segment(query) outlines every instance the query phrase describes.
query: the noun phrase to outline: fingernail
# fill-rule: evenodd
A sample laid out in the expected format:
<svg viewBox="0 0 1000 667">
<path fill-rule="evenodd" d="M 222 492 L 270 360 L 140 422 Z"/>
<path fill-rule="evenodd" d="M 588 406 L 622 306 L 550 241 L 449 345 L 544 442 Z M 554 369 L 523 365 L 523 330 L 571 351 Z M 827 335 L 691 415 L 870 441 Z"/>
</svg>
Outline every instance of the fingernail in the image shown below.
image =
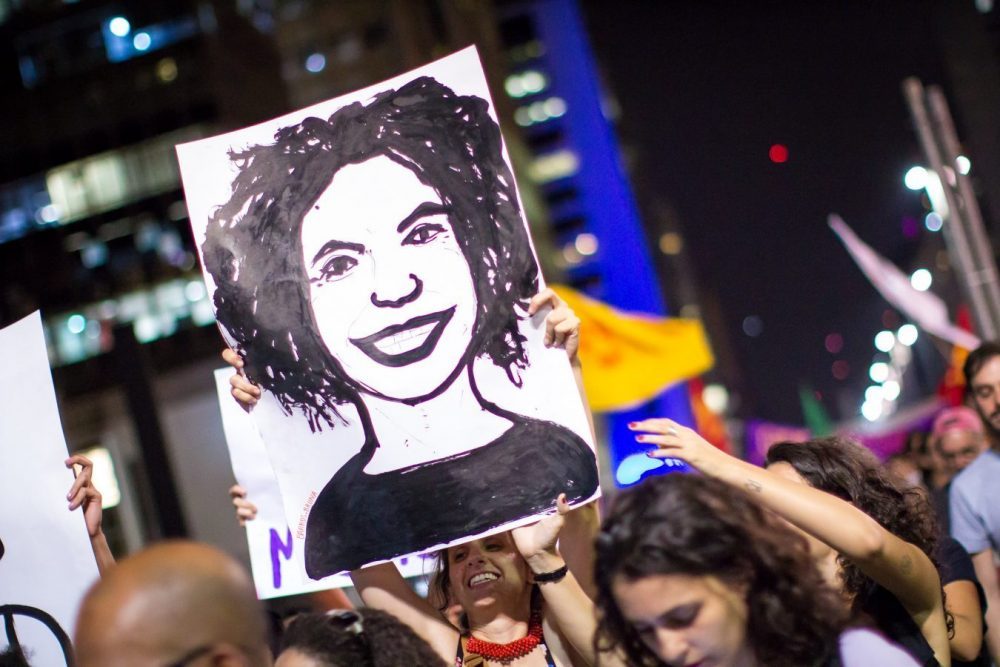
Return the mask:
<svg viewBox="0 0 1000 667">
<path fill-rule="evenodd" d="M 637 424 L 637 422 L 629 422 L 627 426 L 628 426 L 628 428 L 632 429 L 636 428 Z"/>
<path fill-rule="evenodd" d="M 635 440 L 639 442 L 644 442 L 646 438 L 646 436 L 644 435 L 637 435 L 636 437 L 635 435 Z"/>
</svg>

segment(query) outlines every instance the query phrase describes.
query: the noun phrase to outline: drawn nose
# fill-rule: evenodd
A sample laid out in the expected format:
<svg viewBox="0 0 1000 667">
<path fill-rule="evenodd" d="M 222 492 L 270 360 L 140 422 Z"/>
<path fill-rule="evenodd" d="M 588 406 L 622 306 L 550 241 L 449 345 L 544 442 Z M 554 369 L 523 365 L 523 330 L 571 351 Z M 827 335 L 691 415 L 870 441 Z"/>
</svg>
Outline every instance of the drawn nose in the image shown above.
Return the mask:
<svg viewBox="0 0 1000 667">
<path fill-rule="evenodd" d="M 413 287 L 409 292 L 395 299 L 381 300 L 376 292 L 371 293 L 371 301 L 376 307 L 398 308 L 417 299 L 422 292 L 423 283 L 417 276 L 411 273 L 409 277 L 413 282 Z"/>
</svg>

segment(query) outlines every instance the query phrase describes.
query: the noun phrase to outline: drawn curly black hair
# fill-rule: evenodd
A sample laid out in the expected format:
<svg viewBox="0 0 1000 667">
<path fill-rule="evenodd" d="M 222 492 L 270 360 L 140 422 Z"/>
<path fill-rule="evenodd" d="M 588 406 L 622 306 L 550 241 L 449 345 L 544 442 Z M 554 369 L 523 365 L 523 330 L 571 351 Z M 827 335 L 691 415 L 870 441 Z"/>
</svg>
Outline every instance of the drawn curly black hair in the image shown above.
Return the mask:
<svg viewBox="0 0 1000 667">
<path fill-rule="evenodd" d="M 379 93 L 367 104 L 356 102 L 338 110 L 327 119 L 311 117 L 277 131 L 273 143 L 231 151 L 230 158 L 240 170 L 232 184 L 232 197 L 211 215 L 202 249 L 205 265 L 216 285 L 214 300 L 219 321 L 244 357 L 248 377 L 276 395 L 286 413 L 301 412 L 316 431 L 340 417 L 337 406 L 360 401 L 360 389 L 326 348 L 317 332 L 302 255 L 301 228 L 304 217 L 340 169 L 381 155 L 411 170 L 422 183 L 435 190 L 449 211 L 449 222 L 469 267 L 477 297 L 476 325 L 465 356 L 448 380 L 479 355 L 490 358 L 516 385 L 529 360 L 518 324 L 538 286 L 538 270 L 518 206 L 513 176 L 503 158 L 500 129 L 488 114 L 488 103 L 479 97 L 458 95 L 432 78 L 420 77 L 398 88 Z"/>
</svg>

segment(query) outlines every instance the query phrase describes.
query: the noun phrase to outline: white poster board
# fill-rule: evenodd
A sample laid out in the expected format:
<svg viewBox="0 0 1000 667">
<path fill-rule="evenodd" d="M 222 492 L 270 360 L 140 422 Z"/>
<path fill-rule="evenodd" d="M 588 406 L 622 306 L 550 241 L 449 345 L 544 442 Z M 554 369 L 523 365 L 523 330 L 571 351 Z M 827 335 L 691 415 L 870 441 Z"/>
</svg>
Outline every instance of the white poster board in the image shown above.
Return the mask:
<svg viewBox="0 0 1000 667">
<path fill-rule="evenodd" d="M 553 509 L 560 492 L 575 506 L 599 495 L 596 461 L 586 416 L 564 351 L 543 346 L 545 311 L 528 318 L 527 300 L 544 287 L 478 55 L 471 47 L 399 77 L 243 130 L 177 146 L 192 228 L 221 330 L 245 359 L 247 375 L 266 390 L 254 414 L 279 483 L 287 521 L 312 579 L 396 557 L 415 554 L 522 525 Z"/>
<path fill-rule="evenodd" d="M 0 331 L 0 457 L 0 541 L 4 547 L 0 562 L 0 652 L 13 644 L 4 627 L 8 619 L 13 619 L 16 638 L 32 665 L 59 667 L 67 664 L 64 654 L 74 630 L 77 608 L 87 589 L 99 575 L 80 508 L 70 513 L 66 496 L 74 480 L 73 474 L 64 464 L 67 454 L 48 361 L 40 316 L 37 312 Z"/>
<path fill-rule="evenodd" d="M 226 439 L 235 479 L 247 492 L 247 498 L 257 507 L 257 515 L 245 527 L 251 562 L 251 569 L 258 597 L 265 599 L 351 586 L 351 578 L 345 574 L 336 574 L 317 580 L 310 579 L 306 574 L 303 553 L 296 545 L 286 521 L 278 481 L 270 464 L 264 442 L 252 417 L 240 407 L 230 394 L 229 378 L 233 373 L 232 368 L 223 368 L 214 373 Z M 433 558 L 416 556 L 397 560 L 396 565 L 404 577 L 430 575 L 433 569 Z"/>
</svg>

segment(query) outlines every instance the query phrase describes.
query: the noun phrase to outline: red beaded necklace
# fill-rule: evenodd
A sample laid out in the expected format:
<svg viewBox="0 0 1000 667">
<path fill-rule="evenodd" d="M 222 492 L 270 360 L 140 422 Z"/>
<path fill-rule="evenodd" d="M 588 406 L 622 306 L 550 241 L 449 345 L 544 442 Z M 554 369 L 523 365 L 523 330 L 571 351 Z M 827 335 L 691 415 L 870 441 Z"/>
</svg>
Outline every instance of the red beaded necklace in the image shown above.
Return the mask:
<svg viewBox="0 0 1000 667">
<path fill-rule="evenodd" d="M 466 649 L 471 653 L 482 657 L 488 660 L 504 663 L 508 663 L 530 654 L 542 641 L 543 633 L 541 612 L 533 611 L 530 617 L 527 636 L 504 644 L 495 643 L 479 639 L 470 634 L 466 644 Z"/>
</svg>

